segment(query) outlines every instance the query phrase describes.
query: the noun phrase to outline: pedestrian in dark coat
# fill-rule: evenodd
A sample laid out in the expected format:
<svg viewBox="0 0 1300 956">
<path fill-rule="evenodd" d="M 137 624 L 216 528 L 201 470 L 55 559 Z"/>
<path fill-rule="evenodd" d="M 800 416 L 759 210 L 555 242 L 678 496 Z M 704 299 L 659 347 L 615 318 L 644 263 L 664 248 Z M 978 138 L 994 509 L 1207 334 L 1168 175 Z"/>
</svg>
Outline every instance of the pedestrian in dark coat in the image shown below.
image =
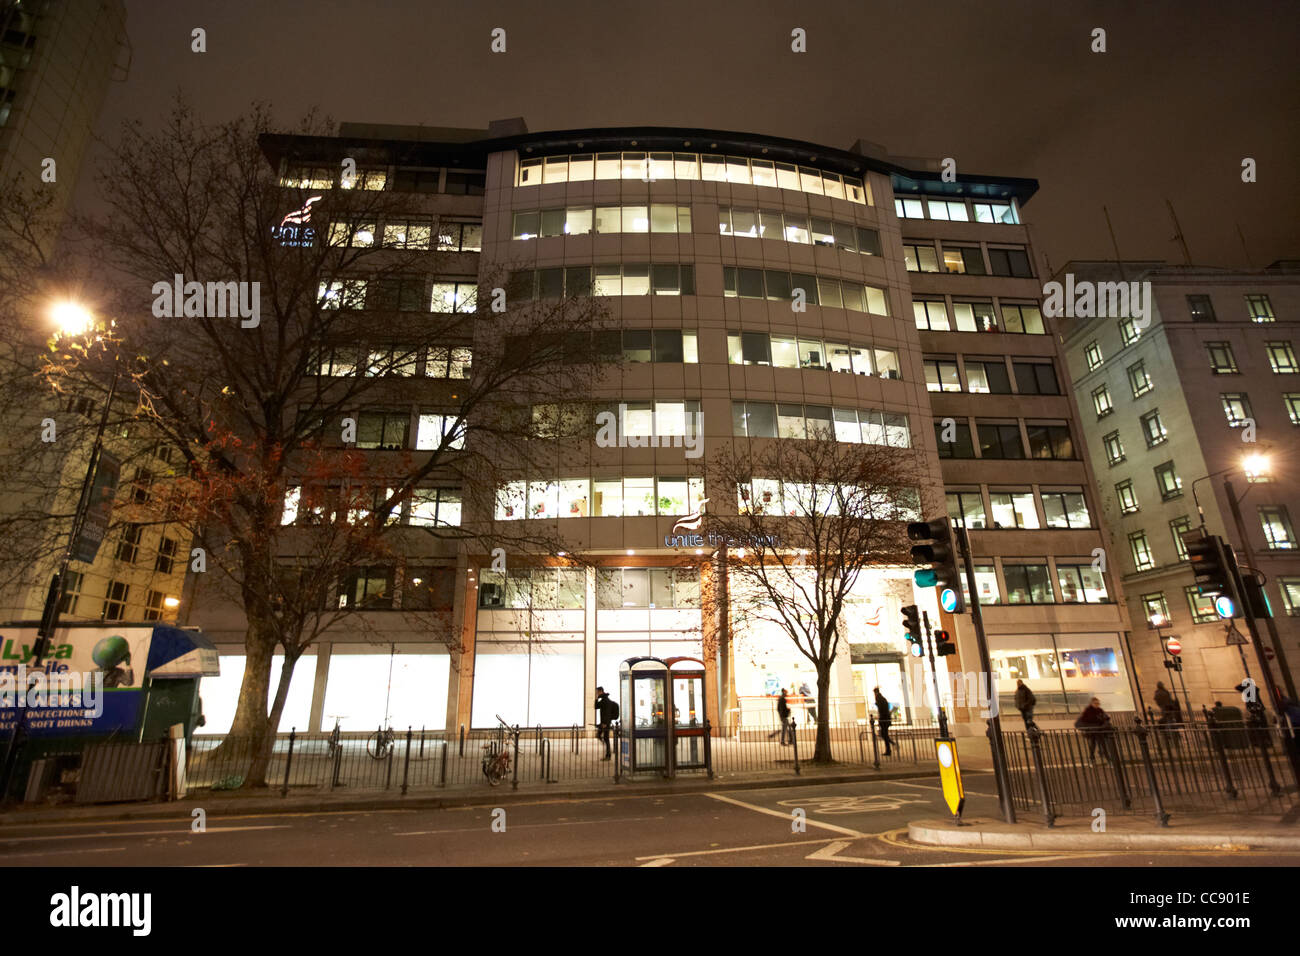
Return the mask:
<svg viewBox="0 0 1300 956">
<path fill-rule="evenodd" d="M 1086 734 L 1089 745 L 1089 762 L 1093 760 L 1099 743 L 1103 744 L 1103 752 L 1106 757 L 1114 759 L 1110 746 L 1113 729 L 1110 718 L 1101 706 L 1099 698 L 1094 697 L 1076 720 L 1075 727 Z"/>
<path fill-rule="evenodd" d="M 791 734 L 790 723 L 790 710 L 788 702 L 786 689 L 782 687 L 778 698 L 776 707 L 780 725 L 780 745 L 788 745 L 787 737 Z M 777 735 L 777 730 L 769 734 L 769 739 Z"/>
<path fill-rule="evenodd" d="M 1036 704 L 1036 698 L 1032 691 L 1027 687 L 1021 679 L 1017 679 L 1017 688 L 1015 694 L 1015 704 L 1021 715 L 1026 729 L 1036 726 L 1033 719 L 1033 711 Z"/>
<path fill-rule="evenodd" d="M 878 722 L 885 747 L 884 756 L 890 756 L 892 747 L 889 732 L 892 721 L 892 709 L 890 704 L 880 691 L 879 687 L 873 688 L 874 702 L 877 712 Z"/>
<path fill-rule="evenodd" d="M 1161 717 L 1159 723 L 1166 724 L 1177 722 L 1179 715 L 1179 706 L 1176 700 L 1162 682 L 1158 682 L 1154 698 L 1155 702 L 1161 711 Z"/>
<path fill-rule="evenodd" d="M 619 717 L 620 711 L 618 704 L 614 702 L 603 688 L 598 686 L 596 690 L 597 695 L 595 703 L 595 707 L 597 714 L 597 738 L 604 743 L 604 756 L 600 759 L 605 760 L 611 759 L 610 741 L 610 734 L 612 722 Z"/>
</svg>

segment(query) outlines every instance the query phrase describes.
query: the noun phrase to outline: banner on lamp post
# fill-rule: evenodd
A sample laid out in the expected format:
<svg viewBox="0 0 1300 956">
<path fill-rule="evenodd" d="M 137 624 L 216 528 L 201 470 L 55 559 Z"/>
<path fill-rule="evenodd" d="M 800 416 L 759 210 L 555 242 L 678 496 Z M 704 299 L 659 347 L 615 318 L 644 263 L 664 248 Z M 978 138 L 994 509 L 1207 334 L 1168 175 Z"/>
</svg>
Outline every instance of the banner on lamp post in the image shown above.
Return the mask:
<svg viewBox="0 0 1300 956">
<path fill-rule="evenodd" d="M 120 461 L 107 452 L 101 452 L 92 484 L 84 518 L 72 550 L 72 559 L 91 564 L 95 559 L 100 545 L 109 527 L 114 499 L 120 473 Z"/>
</svg>

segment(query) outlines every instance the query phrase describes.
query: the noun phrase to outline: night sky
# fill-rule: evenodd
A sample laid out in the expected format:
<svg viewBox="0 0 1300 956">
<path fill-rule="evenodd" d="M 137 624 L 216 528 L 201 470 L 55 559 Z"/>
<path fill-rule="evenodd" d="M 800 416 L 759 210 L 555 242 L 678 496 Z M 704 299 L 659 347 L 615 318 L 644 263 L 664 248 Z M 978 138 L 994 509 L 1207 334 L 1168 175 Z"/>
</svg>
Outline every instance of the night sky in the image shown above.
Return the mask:
<svg viewBox="0 0 1300 956">
<path fill-rule="evenodd" d="M 690 126 L 763 133 L 847 149 L 858 138 L 882 144 L 895 156 L 955 157 L 960 173 L 1035 177 L 1042 185 L 1024 213 L 1054 270 L 1070 259 L 1114 258 L 1101 207 L 1109 206 L 1123 258 L 1183 261 L 1164 199 L 1173 200 L 1195 264 L 1260 268 L 1279 258 L 1300 259 L 1300 68 L 1300 2 L 1141 2 L 901 3 L 872 0 L 605 2 L 438 2 L 411 0 L 128 0 L 132 61 L 129 79 L 111 88 L 98 130 L 109 136 L 125 118 L 157 118 L 180 89 L 206 119 L 226 120 L 257 99 L 269 100 L 287 124 L 314 105 L 333 120 L 484 128 L 491 119 L 523 115 L 530 130 L 633 125 Z M 507 53 L 488 51 L 493 27 L 507 29 Z M 808 53 L 791 53 L 791 29 L 806 29 Z M 207 30 L 207 53 L 190 52 L 190 30 Z M 1241 182 L 1242 158 L 1258 161 L 1258 183 Z M 1089 51 L 1095 27 L 1106 29 L 1107 53 Z"/>
</svg>

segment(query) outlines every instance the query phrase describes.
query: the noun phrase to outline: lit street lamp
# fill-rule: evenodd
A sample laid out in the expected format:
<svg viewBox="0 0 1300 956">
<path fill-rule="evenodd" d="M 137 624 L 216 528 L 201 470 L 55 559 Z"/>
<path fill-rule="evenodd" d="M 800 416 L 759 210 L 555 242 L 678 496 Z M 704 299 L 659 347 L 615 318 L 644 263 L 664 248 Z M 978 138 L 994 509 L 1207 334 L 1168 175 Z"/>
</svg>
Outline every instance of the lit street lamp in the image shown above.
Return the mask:
<svg viewBox="0 0 1300 956">
<path fill-rule="evenodd" d="M 83 530 L 103 446 L 103 438 L 119 379 L 120 365 L 115 352 L 113 358 L 113 373 L 92 446 L 66 546 L 58 568 L 50 584 L 33 648 L 33 657 L 29 672 L 32 680 L 36 680 L 59 620 L 64 585 L 77 542 Z M 30 697 L 30 688 L 22 688 L 23 695 L 0 767 L 0 802 L 7 800 L 12 774 L 26 734 L 27 701 Z M 82 305 L 68 300 L 51 306 L 50 317 L 61 335 L 75 338 L 95 331 L 96 323 L 94 315 Z"/>
</svg>

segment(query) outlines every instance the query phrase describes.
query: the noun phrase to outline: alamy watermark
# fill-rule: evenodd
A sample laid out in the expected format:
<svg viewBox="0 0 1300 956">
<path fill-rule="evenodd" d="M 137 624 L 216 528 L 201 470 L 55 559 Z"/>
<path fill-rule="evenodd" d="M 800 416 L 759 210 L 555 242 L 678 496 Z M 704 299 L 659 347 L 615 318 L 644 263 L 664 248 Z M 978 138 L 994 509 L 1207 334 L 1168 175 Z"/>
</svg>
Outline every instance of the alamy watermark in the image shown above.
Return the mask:
<svg viewBox="0 0 1300 956">
<path fill-rule="evenodd" d="M 1150 282 L 1095 282 L 1088 280 L 1076 281 L 1073 273 L 1066 273 L 1064 284 L 1052 280 L 1043 286 L 1042 314 L 1052 317 L 1083 318 L 1132 318 L 1135 329 L 1141 330 L 1149 326 L 1152 317 L 1153 303 Z"/>
<path fill-rule="evenodd" d="M 154 284 L 151 291 L 155 297 L 151 311 L 155 317 L 199 317 L 214 318 L 239 317 L 241 328 L 256 328 L 260 323 L 260 282 L 211 282 L 185 281 L 183 275 L 175 274 L 173 282 L 161 281 Z"/>
<path fill-rule="evenodd" d="M 28 669 L 24 662 L 0 671 L 0 707 L 42 710 L 40 721 L 55 726 L 78 726 L 82 720 L 101 717 L 103 713 L 104 671 L 80 672 L 51 669 L 60 666 L 51 664 L 37 669 Z"/>
<path fill-rule="evenodd" d="M 701 457 L 703 453 L 702 414 L 698 412 L 686 413 L 683 434 L 661 435 L 629 434 L 620 425 L 627 420 L 627 405 L 620 404 L 617 413 L 608 410 L 599 412 L 595 418 L 597 426 L 596 445 L 602 448 L 683 448 L 685 457 L 689 459 Z"/>
</svg>

